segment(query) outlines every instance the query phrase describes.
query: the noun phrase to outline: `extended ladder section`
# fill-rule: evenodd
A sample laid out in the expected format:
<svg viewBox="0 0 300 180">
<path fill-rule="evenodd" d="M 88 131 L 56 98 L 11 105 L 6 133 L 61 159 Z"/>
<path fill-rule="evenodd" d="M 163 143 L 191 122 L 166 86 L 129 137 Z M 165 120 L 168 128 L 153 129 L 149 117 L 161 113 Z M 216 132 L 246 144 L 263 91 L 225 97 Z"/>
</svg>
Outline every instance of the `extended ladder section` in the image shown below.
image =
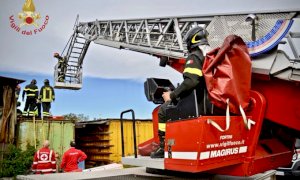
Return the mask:
<svg viewBox="0 0 300 180">
<path fill-rule="evenodd" d="M 260 74 L 272 75 L 277 76 L 282 79 L 288 80 L 292 77 L 293 80 L 300 80 L 298 69 L 296 64 L 299 62 L 299 53 L 295 46 L 294 39 L 300 37 L 299 27 L 297 32 L 294 32 L 296 28 L 292 28 L 293 24 L 300 25 L 299 14 L 300 10 L 293 11 L 288 10 L 278 13 L 262 12 L 258 12 L 254 14 L 249 13 L 231 14 L 172 17 L 165 17 L 138 19 L 116 20 L 98 20 L 90 22 L 79 22 L 72 37 L 76 39 L 80 34 L 85 38 L 84 47 L 77 60 L 79 66 L 77 67 L 76 73 L 81 72 L 82 61 L 90 41 L 98 44 L 120 49 L 125 49 L 153 55 L 160 58 L 175 59 L 180 59 L 185 58 L 187 54 L 186 45 L 184 42 L 184 37 L 189 30 L 195 26 L 200 26 L 206 28 L 209 33 L 208 41 L 211 47 L 214 48 L 221 46 L 226 36 L 233 34 L 241 36 L 246 43 L 253 60 L 258 59 L 257 61 L 253 61 L 253 72 Z M 68 61 L 73 56 L 72 52 L 77 41 L 71 42 L 67 56 Z M 275 61 L 277 56 L 285 59 Z M 291 72 L 281 74 L 283 70 L 287 70 Z M 292 52 L 292 56 L 287 55 L 287 51 Z M 276 51 L 281 49 L 278 46 L 283 47 L 283 51 Z M 261 54 L 272 54 L 267 57 Z M 271 69 L 275 63 L 276 69 Z M 78 81 L 80 87 L 82 81 Z M 271 53 L 273 49 L 277 49 Z"/>
<path fill-rule="evenodd" d="M 55 81 L 55 86 L 53 87 L 60 89 L 75 89 L 73 90 L 81 89 L 82 85 L 82 64 L 88 48 L 90 44 L 90 41 L 85 39 L 79 34 L 77 33 L 75 28 L 75 30 L 69 41 L 67 48 L 68 48 L 66 55 L 63 55 L 61 60 L 60 58 L 55 68 L 55 75 L 54 73 Z"/>
</svg>

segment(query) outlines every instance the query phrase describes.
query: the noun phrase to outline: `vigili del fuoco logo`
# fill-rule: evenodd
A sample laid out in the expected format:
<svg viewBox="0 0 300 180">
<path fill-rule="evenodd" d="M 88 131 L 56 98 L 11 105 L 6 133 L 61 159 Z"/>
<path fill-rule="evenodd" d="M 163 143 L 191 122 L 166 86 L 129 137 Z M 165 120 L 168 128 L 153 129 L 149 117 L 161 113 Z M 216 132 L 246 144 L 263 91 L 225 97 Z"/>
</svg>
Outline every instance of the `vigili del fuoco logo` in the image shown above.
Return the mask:
<svg viewBox="0 0 300 180">
<path fill-rule="evenodd" d="M 36 9 L 33 0 L 25 0 L 25 3 L 24 3 L 22 8 L 22 12 L 18 13 L 18 18 L 13 15 L 9 16 L 10 24 L 11 28 L 23 35 L 33 35 L 37 34 L 41 32 L 45 29 L 47 25 L 49 20 L 49 16 L 47 14 L 45 17 L 41 17 L 40 13 L 35 11 L 37 10 Z M 40 23 L 43 22 L 42 24 Z"/>
</svg>

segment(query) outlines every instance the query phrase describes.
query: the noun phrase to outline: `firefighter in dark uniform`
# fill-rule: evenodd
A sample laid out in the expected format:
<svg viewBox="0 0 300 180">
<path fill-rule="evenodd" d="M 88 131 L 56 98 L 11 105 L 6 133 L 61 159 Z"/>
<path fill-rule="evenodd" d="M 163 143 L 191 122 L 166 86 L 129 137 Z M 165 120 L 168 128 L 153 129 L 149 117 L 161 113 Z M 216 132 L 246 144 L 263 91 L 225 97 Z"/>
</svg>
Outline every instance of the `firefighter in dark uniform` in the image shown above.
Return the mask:
<svg viewBox="0 0 300 180">
<path fill-rule="evenodd" d="M 67 66 L 66 57 L 63 57 L 58 54 L 60 53 L 54 53 L 54 57 L 58 59 L 58 70 L 59 68 L 58 77 L 58 81 L 60 82 L 64 82 L 65 78 L 65 74 L 67 69 L 66 70 Z"/>
<path fill-rule="evenodd" d="M 36 86 L 36 82 L 37 83 L 35 79 L 33 79 L 29 85 L 27 85 L 23 91 L 22 97 L 22 101 L 24 101 L 25 93 L 27 97 L 26 100 L 24 110 L 22 114 L 24 116 L 33 116 L 35 115 L 35 111 L 36 105 L 38 98 L 38 87 Z M 27 112 L 28 110 L 29 108 L 29 112 Z"/>
<path fill-rule="evenodd" d="M 50 80 L 46 79 L 44 81 L 44 87 L 43 85 L 40 91 L 40 93 L 39 100 L 41 101 L 43 110 L 43 114 L 42 112 L 44 118 L 47 117 L 51 116 L 50 111 L 51 106 L 51 102 L 55 100 L 55 94 L 54 90 L 52 86 L 50 86 L 49 81 Z"/>
<path fill-rule="evenodd" d="M 159 131 L 158 133 L 160 141 L 160 147 L 155 151 L 151 153 L 151 158 L 164 158 L 164 147 L 165 143 L 164 141 L 166 121 L 167 121 L 166 110 L 169 104 L 173 101 L 188 93 L 192 93 L 193 90 L 196 89 L 199 113 L 204 114 L 203 102 L 204 98 L 204 93 L 206 90 L 206 86 L 204 78 L 202 74 L 202 67 L 204 60 L 203 50 L 201 46 L 205 47 L 208 46 L 207 35 L 208 37 L 208 32 L 204 29 L 200 27 L 195 27 L 188 31 L 184 39 L 187 45 L 187 48 L 189 52 L 188 57 L 187 57 L 183 74 L 184 81 L 173 91 L 164 92 L 162 96 L 165 102 L 160 108 L 158 113 L 159 125 Z"/>
</svg>

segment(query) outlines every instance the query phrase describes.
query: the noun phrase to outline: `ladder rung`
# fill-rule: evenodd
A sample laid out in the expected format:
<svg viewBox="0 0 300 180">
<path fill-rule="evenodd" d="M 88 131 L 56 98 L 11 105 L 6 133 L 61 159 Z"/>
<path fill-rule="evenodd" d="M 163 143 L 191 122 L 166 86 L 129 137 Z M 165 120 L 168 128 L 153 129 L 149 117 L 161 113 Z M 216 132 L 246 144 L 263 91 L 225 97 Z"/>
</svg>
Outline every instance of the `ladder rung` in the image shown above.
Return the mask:
<svg viewBox="0 0 300 180">
<path fill-rule="evenodd" d="M 70 67 L 69 67 L 68 67 L 67 71 L 73 71 L 71 72 L 76 71 L 78 70 L 78 68 Z"/>
<path fill-rule="evenodd" d="M 81 52 L 80 52 L 72 52 L 70 53 L 81 54 Z"/>
<path fill-rule="evenodd" d="M 76 76 L 76 72 L 75 71 L 73 72 L 66 73 L 66 75 L 74 77 Z"/>
<path fill-rule="evenodd" d="M 68 65 L 74 67 L 79 67 L 76 65 Z"/>
<path fill-rule="evenodd" d="M 66 75 L 74 75 L 75 76 L 76 75 L 76 71 L 68 71 L 67 70 Z"/>
<path fill-rule="evenodd" d="M 74 72 L 72 71 L 77 71 L 78 69 L 79 68 L 69 67 L 68 66 L 67 72 L 71 71 Z"/>
<path fill-rule="evenodd" d="M 80 47 L 72 47 L 76 49 L 81 49 L 82 50 L 84 48 Z"/>
<path fill-rule="evenodd" d="M 66 74 L 65 73 L 65 77 L 70 77 L 75 78 L 75 74 L 72 75 Z"/>
<path fill-rule="evenodd" d="M 76 41 L 75 43 L 80 44 L 86 44 L 81 42 Z"/>
<path fill-rule="evenodd" d="M 68 68 L 74 68 L 74 66 L 77 66 L 77 63 L 74 63 L 74 64 L 68 65 Z M 73 66 L 73 67 L 72 67 Z"/>
<path fill-rule="evenodd" d="M 76 70 L 72 70 L 68 69 L 66 72 L 66 74 L 70 74 L 68 75 L 73 74 L 77 73 L 74 71 L 77 71 L 77 68 Z"/>
<path fill-rule="evenodd" d="M 78 59 L 80 57 L 71 56 L 69 57 Z"/>
<path fill-rule="evenodd" d="M 76 70 L 70 70 L 66 71 L 69 73 L 65 73 L 69 75 L 74 75 L 74 77 L 77 72 L 77 68 Z"/>
<path fill-rule="evenodd" d="M 67 61 L 73 63 L 79 63 L 76 61 Z"/>
<path fill-rule="evenodd" d="M 66 73 L 65 76 L 72 77 L 76 78 L 74 77 L 76 77 L 76 73 Z"/>
</svg>

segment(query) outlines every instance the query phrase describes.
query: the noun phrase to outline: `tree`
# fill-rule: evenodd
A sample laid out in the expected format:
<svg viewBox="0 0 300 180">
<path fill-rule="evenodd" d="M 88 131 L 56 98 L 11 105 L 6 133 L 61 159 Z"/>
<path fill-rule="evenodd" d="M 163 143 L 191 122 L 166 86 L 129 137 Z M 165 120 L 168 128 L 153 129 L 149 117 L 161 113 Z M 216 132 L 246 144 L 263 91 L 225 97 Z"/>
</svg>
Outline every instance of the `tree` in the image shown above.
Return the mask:
<svg viewBox="0 0 300 180">
<path fill-rule="evenodd" d="M 70 114 L 63 115 L 65 120 L 72 120 L 76 122 L 83 121 L 87 121 L 89 120 L 89 116 L 87 116 L 83 114 L 82 114 L 68 113 Z"/>
<path fill-rule="evenodd" d="M 15 146 L 11 144 L 10 144 L 7 151 L 3 153 L 3 159 L 0 163 L 0 178 L 3 177 L 15 177 L 18 175 L 25 174 L 29 174 L 32 163 L 35 150 L 34 146 L 27 144 L 27 148 L 23 151 Z"/>
</svg>

